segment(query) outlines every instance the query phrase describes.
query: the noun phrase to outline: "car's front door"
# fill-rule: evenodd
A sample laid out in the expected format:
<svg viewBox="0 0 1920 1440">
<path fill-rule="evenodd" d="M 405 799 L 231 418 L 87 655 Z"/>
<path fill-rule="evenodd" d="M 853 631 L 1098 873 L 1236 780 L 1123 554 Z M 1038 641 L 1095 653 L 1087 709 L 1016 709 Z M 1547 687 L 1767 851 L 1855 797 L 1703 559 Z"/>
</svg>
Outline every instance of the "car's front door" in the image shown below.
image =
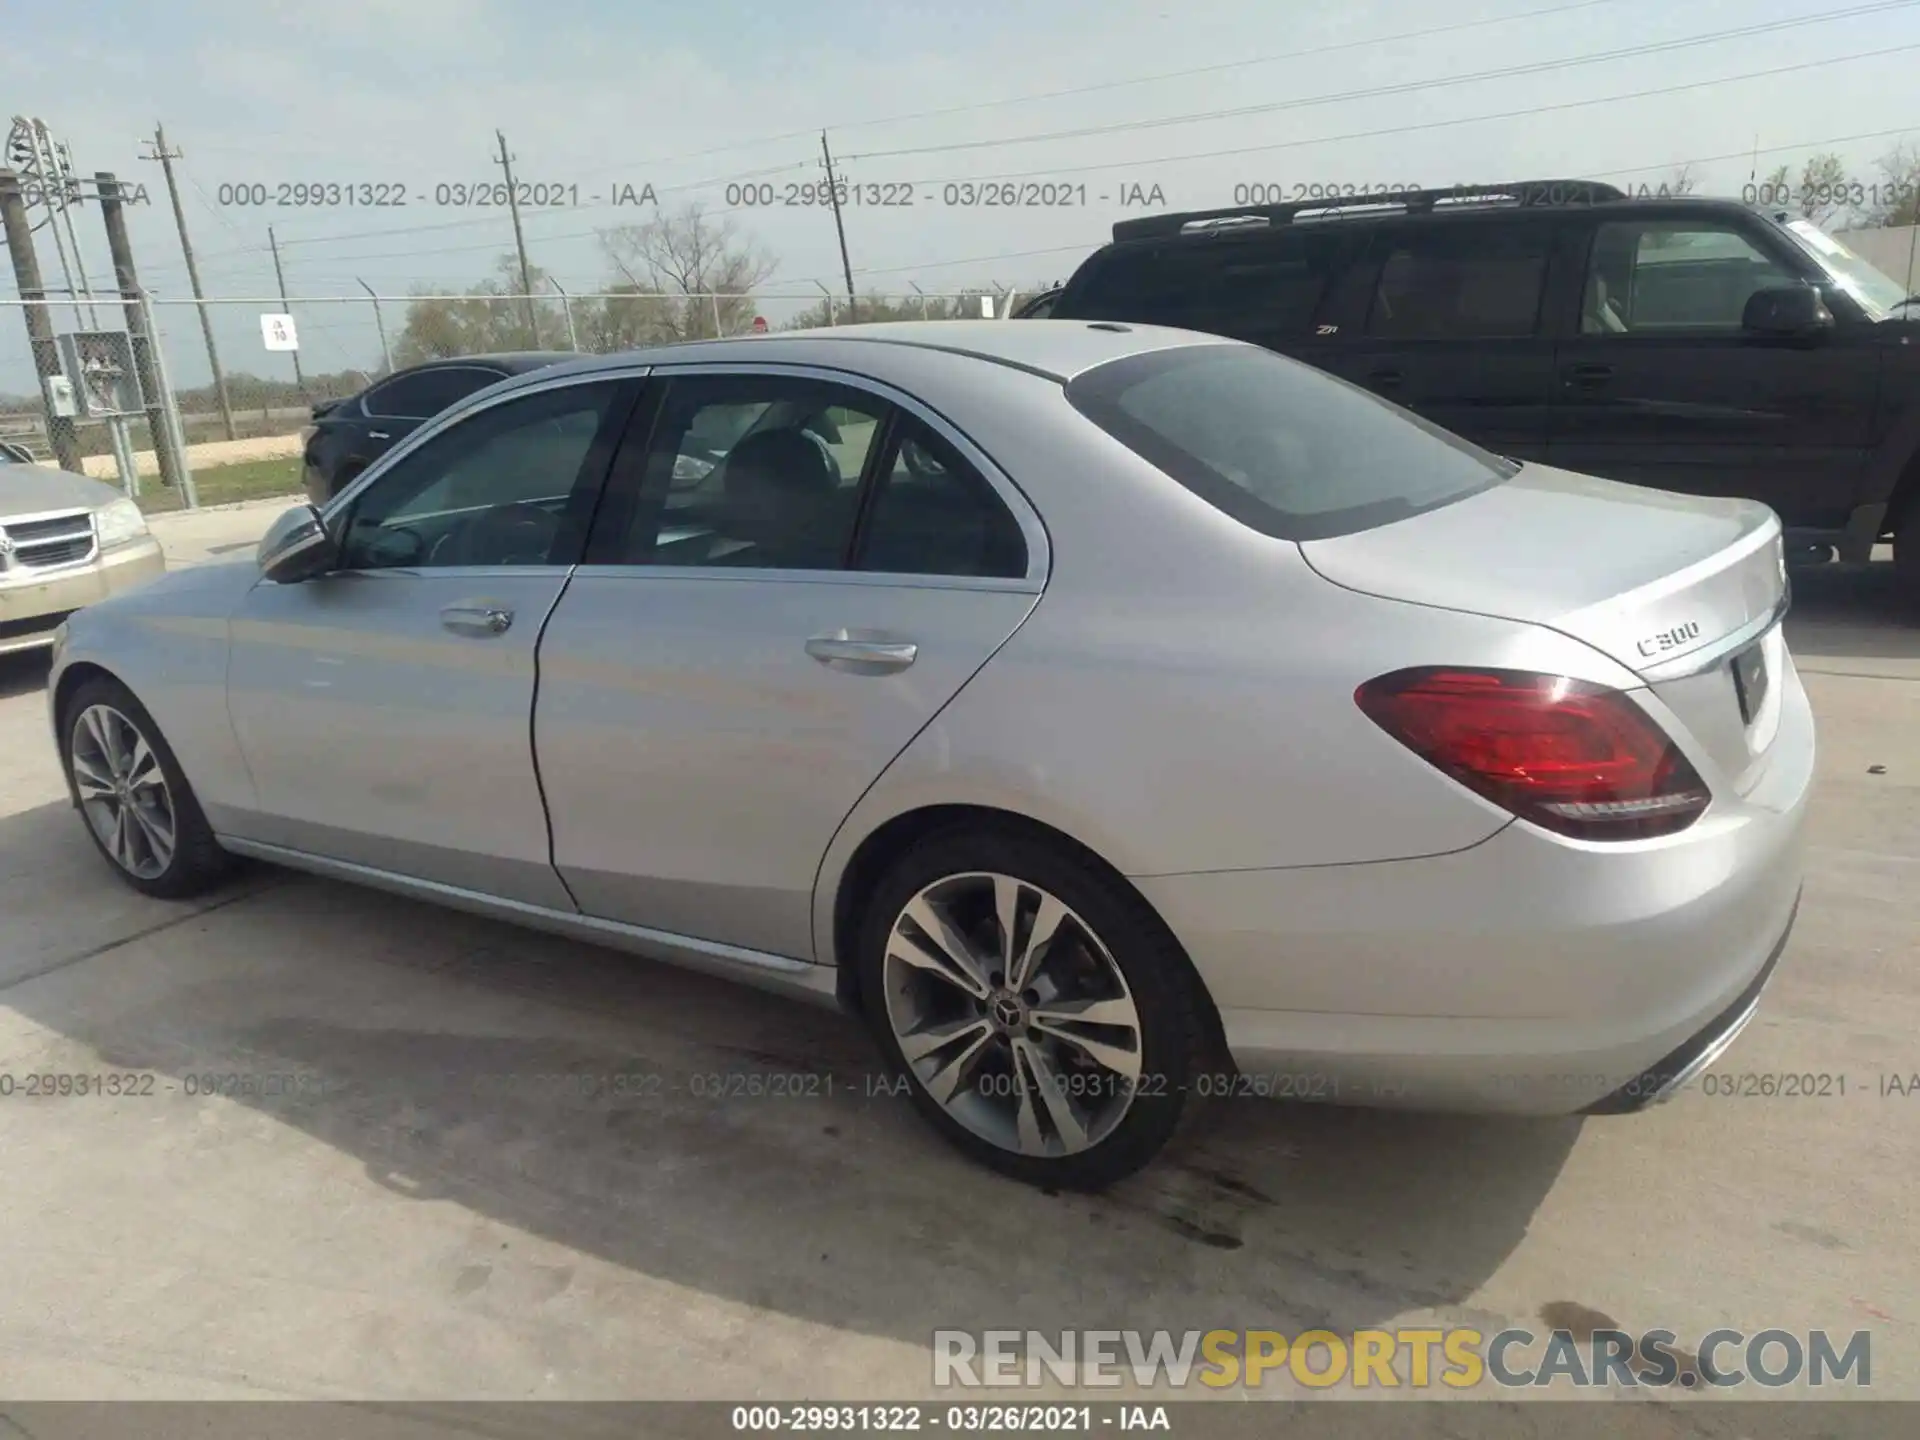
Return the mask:
<svg viewBox="0 0 1920 1440">
<path fill-rule="evenodd" d="M 1760 289 L 1807 283 L 1809 272 L 1789 247 L 1760 226 L 1712 215 L 1678 215 L 1591 223 L 1577 325 L 1558 347 L 1559 382 L 1551 424 L 1549 459 L 1567 468 L 1684 493 L 1754 498 L 1772 505 L 1790 526 L 1844 525 L 1871 445 L 1879 354 L 1870 323 L 1855 315 L 1842 297 L 1831 297 L 1839 327 L 1818 339 L 1756 334 L 1741 326 L 1746 303 Z"/>
<path fill-rule="evenodd" d="M 244 838 L 523 902 L 570 910 L 572 904 L 550 865 L 545 817 L 530 741 L 538 637 L 580 553 L 590 516 L 639 382 L 604 378 L 554 384 L 486 406 L 433 433 L 370 478 L 328 521 L 339 533 L 339 560 L 333 572 L 299 584 L 257 584 L 233 618 L 227 704 L 258 798 Z"/>
<path fill-rule="evenodd" d="M 811 902 L 820 862 L 836 830 L 868 787 L 1023 621 L 1044 582 L 1044 540 L 1013 489 L 959 435 L 880 389 L 778 368 L 718 373 L 701 366 L 658 381 L 617 463 L 586 559 L 555 610 L 541 646 L 535 742 L 552 824 L 554 862 L 585 914 L 775 955 L 812 959 Z"/>
</svg>

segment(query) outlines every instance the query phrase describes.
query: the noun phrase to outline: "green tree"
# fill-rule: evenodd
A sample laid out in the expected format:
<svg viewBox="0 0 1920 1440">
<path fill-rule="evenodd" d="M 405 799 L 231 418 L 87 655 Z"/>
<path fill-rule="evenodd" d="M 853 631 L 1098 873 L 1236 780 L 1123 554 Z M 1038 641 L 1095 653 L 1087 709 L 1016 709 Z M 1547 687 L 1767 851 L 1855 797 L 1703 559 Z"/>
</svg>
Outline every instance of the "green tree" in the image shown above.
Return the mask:
<svg viewBox="0 0 1920 1440">
<path fill-rule="evenodd" d="M 507 253 L 496 260 L 493 275 L 456 298 L 419 298 L 434 291 L 418 291 L 409 303 L 401 335 L 394 348 L 396 366 L 403 367 L 429 359 L 542 348 L 566 348 L 567 334 L 565 314 L 560 298 L 539 298 L 532 303 L 537 330 L 529 327 L 527 302 L 520 297 L 522 286 L 517 256 Z M 531 271 L 536 292 L 552 288 L 547 273 L 535 267 Z"/>
</svg>

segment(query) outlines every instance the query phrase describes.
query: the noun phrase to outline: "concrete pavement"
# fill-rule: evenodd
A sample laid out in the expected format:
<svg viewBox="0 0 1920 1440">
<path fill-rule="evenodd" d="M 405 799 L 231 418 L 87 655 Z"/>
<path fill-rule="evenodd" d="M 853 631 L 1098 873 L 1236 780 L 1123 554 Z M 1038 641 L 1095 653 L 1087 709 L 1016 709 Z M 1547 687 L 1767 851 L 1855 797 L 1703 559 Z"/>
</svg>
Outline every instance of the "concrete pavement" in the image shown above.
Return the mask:
<svg viewBox="0 0 1920 1440">
<path fill-rule="evenodd" d="M 1640 1117 L 1529 1122 L 1381 1114 L 1248 1101 L 1219 1107 L 1188 1147 L 1104 1197 L 1047 1195 L 1000 1180 L 949 1154 L 896 1097 L 873 1091 L 868 1044 L 848 1022 L 694 975 L 371 892 L 262 869 L 204 904 L 150 902 L 114 882 L 66 805 L 44 722 L 41 663 L 0 665 L 0 1069 L 16 1087 L 0 1104 L 0 1393 L 13 1397 L 866 1398 L 929 1395 L 934 1328 L 1354 1328 L 1427 1322 L 1492 1328 L 1575 1312 L 1695 1336 L 1719 1326 L 1872 1332 L 1875 1395 L 1920 1398 L 1920 1094 L 1883 1094 L 1886 1078 L 1920 1071 L 1920 630 L 1888 620 L 1884 574 L 1831 572 L 1802 578 L 1790 631 L 1823 731 L 1809 879 L 1798 931 L 1761 1012 L 1718 1073 L 1842 1077 L 1846 1093 L 1795 1099 L 1700 1089 Z M 242 556 L 278 503 L 154 522 L 178 564 Z M 25 1099 L 19 1085 L 34 1073 L 130 1076 L 137 1093 Z M 799 1097 L 730 1096 L 732 1076 L 811 1076 Z M 1638 1407 L 1644 1434 L 1692 1433 L 1689 1420 Z"/>
</svg>

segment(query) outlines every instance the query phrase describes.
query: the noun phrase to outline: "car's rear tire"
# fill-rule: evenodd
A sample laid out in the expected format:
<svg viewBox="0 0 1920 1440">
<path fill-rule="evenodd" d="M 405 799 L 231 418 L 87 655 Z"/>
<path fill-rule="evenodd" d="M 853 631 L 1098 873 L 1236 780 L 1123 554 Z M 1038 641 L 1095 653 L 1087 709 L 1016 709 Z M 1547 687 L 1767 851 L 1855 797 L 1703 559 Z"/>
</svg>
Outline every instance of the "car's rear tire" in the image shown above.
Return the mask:
<svg viewBox="0 0 1920 1440">
<path fill-rule="evenodd" d="M 82 682 L 64 704 L 61 722 L 62 757 L 88 835 L 119 876 L 133 888 L 156 898 L 184 899 L 217 886 L 233 869 L 233 858 L 220 848 L 175 756 L 150 715 L 126 686 L 103 674 Z"/>
<path fill-rule="evenodd" d="M 887 1061 L 927 1120 L 959 1150 L 993 1168 L 1028 1183 L 1082 1190 L 1102 1188 L 1146 1166 L 1176 1133 L 1204 1036 L 1197 983 L 1171 935 L 1137 893 L 1066 848 L 1018 830 L 969 827 L 937 833 L 908 848 L 877 884 L 864 909 L 856 956 L 864 1008 Z"/>
</svg>

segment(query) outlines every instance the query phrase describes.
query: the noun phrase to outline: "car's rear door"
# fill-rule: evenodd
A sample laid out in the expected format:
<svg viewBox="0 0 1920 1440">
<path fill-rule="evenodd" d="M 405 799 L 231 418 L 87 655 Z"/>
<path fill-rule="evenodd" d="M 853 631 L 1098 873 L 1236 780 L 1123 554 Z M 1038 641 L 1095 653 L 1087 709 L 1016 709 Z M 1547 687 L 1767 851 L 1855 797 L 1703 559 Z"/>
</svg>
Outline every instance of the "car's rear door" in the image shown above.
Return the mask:
<svg viewBox="0 0 1920 1440">
<path fill-rule="evenodd" d="M 255 585 L 232 617 L 227 707 L 257 795 L 257 812 L 239 820 L 241 838 L 521 902 L 570 911 L 573 903 L 551 868 L 546 821 L 530 738 L 539 635 L 571 572 L 640 380 L 580 377 L 509 395 L 453 420 L 372 474 L 328 516 L 343 536 L 335 570 L 302 583 Z"/>
<path fill-rule="evenodd" d="M 1520 459 L 1545 459 L 1553 382 L 1554 346 L 1543 321 L 1555 222 L 1551 213 L 1510 213 L 1427 217 L 1371 223 L 1369 254 L 1353 274 L 1365 276 L 1367 293 L 1348 322 L 1316 339 L 1310 361 L 1491 450 Z"/>
<path fill-rule="evenodd" d="M 551 821 L 554 864 L 586 915 L 790 958 L 812 959 L 812 887 L 827 845 L 860 796 L 1030 613 L 1045 578 L 1045 537 L 1016 491 L 967 440 L 905 395 L 848 376 L 783 367 L 680 367 L 659 372 L 620 456 L 585 559 L 555 610 L 542 640 L 534 738 Z M 790 416 L 793 424 L 769 430 L 756 422 L 767 414 Z M 714 437 L 741 436 L 715 460 Z"/>
</svg>

